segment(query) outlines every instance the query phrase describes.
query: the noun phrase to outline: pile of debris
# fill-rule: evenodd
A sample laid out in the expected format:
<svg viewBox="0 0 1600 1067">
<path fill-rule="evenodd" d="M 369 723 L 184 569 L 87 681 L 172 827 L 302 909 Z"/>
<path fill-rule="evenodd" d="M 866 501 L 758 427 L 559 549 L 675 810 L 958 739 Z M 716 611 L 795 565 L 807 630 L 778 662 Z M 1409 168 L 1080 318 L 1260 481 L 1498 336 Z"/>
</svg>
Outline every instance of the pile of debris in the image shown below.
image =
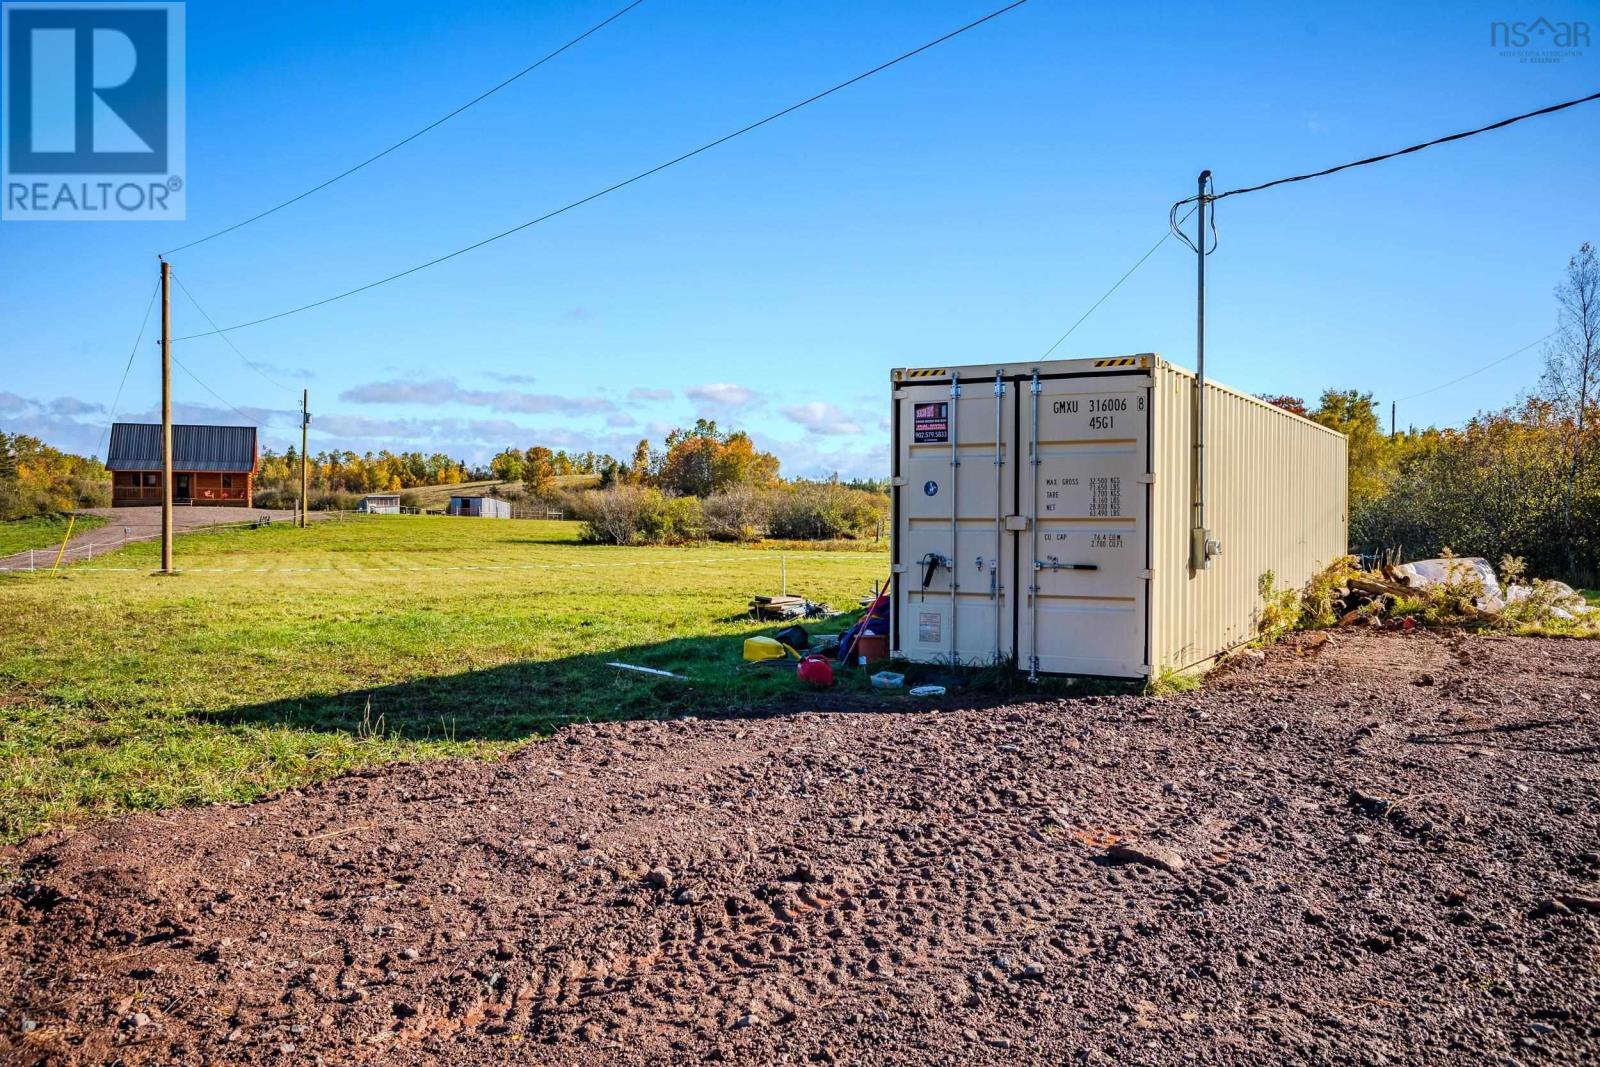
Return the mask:
<svg viewBox="0 0 1600 1067">
<path fill-rule="evenodd" d="M 1351 571 L 1343 575 L 1331 595 L 1332 610 L 1342 628 L 1359 625 L 1410 628 L 1416 615 L 1425 615 L 1429 621 L 1528 622 L 1575 621 L 1593 610 L 1571 586 L 1557 580 L 1523 580 L 1521 560 L 1502 559 L 1505 584 L 1486 558 L 1447 556 L 1401 564 L 1384 564 L 1379 572 Z"/>
</svg>

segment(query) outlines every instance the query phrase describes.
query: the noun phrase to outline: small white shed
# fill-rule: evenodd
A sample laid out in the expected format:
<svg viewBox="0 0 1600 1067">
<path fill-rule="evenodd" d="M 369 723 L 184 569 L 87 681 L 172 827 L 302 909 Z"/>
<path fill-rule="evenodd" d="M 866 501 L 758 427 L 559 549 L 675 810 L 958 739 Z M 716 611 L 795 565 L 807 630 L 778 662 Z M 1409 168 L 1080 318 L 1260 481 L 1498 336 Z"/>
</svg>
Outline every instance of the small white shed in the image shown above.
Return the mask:
<svg viewBox="0 0 1600 1067">
<path fill-rule="evenodd" d="M 401 510 L 401 498 L 399 493 L 387 494 L 370 494 L 363 497 L 359 503 L 357 510 L 364 513 L 377 514 L 399 514 Z"/>
<path fill-rule="evenodd" d="M 510 502 L 496 498 L 477 496 L 451 496 L 447 514 L 461 516 L 508 519 L 512 517 Z"/>
</svg>

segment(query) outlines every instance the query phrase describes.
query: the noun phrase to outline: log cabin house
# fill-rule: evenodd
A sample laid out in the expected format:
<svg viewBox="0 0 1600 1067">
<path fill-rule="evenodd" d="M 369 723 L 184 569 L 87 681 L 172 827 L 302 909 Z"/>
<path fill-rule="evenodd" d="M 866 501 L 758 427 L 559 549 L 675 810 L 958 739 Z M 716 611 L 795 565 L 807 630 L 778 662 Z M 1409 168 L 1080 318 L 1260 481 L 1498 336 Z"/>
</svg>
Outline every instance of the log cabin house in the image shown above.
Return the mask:
<svg viewBox="0 0 1600 1067">
<path fill-rule="evenodd" d="M 192 425 L 173 424 L 173 503 L 187 506 L 252 507 L 253 480 L 258 464 L 256 427 Z M 161 506 L 162 441 L 160 424 L 114 423 L 111 431 L 106 464 L 113 477 L 113 506 Z"/>
</svg>

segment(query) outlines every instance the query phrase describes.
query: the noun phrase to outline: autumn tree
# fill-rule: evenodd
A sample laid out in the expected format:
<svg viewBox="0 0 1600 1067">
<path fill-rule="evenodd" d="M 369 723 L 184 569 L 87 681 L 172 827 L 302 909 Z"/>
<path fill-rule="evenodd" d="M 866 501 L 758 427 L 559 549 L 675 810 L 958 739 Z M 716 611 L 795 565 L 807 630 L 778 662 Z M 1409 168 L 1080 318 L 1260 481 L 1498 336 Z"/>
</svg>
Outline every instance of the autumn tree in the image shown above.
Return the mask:
<svg viewBox="0 0 1600 1067">
<path fill-rule="evenodd" d="M 713 491 L 716 453 L 721 445 L 712 437 L 689 435 L 669 446 L 658 477 L 663 488 L 682 495 L 703 496 Z"/>
<path fill-rule="evenodd" d="M 1349 488 L 1350 508 L 1354 510 L 1384 495 L 1393 473 L 1393 462 L 1386 435 L 1382 432 L 1375 402 L 1370 392 L 1328 389 L 1321 395 L 1318 408 L 1308 414 L 1312 420 L 1346 435 L 1348 440 Z"/>
<path fill-rule="evenodd" d="M 714 421 L 699 419 L 692 428 L 674 430 L 666 438 L 666 450 L 656 477 L 662 488 L 682 495 L 705 496 L 734 486 L 745 485 L 764 486 L 776 481 L 779 463 L 773 454 L 758 451 L 749 435 L 741 431 L 726 433 L 720 431 Z"/>
<path fill-rule="evenodd" d="M 1585 437 L 1600 404 L 1600 261 L 1591 242 L 1584 242 L 1568 264 L 1565 277 L 1555 290 L 1559 316 L 1556 337 L 1547 348 L 1543 384 L 1545 394 L 1572 424 L 1567 447 L 1567 468 L 1562 507 L 1562 528 L 1566 545 L 1569 574 L 1577 570 L 1574 502 L 1584 462 Z"/>
<path fill-rule="evenodd" d="M 499 480 L 511 482 L 521 481 L 523 477 L 524 463 L 524 456 L 521 451 L 511 448 L 506 448 L 492 458 L 490 465 L 491 474 Z"/>
<path fill-rule="evenodd" d="M 527 493 L 532 496 L 544 496 L 553 488 L 555 476 L 552 451 L 546 446 L 533 446 L 527 450 L 524 457 L 523 482 Z"/>
<path fill-rule="evenodd" d="M 0 493 L 14 489 L 17 481 L 17 468 L 15 452 L 10 437 L 0 431 Z"/>
<path fill-rule="evenodd" d="M 30 435 L 0 433 L 0 520 L 65 512 L 79 507 L 102 506 L 110 503 L 110 477 L 98 459 L 63 452 Z"/>
<path fill-rule="evenodd" d="M 723 440 L 713 460 L 713 491 L 739 486 L 765 487 L 776 482 L 779 462 L 774 454 L 758 451 L 751 437 L 742 430 L 728 434 Z"/>
<path fill-rule="evenodd" d="M 649 441 L 645 439 L 641 439 L 636 446 L 633 454 L 628 473 L 630 481 L 636 484 L 646 484 L 650 480 L 652 469 L 652 456 Z"/>
<path fill-rule="evenodd" d="M 1310 413 L 1302 398 L 1290 395 L 1276 395 L 1260 394 L 1258 398 L 1276 407 L 1303 417 L 1310 417 Z"/>
</svg>

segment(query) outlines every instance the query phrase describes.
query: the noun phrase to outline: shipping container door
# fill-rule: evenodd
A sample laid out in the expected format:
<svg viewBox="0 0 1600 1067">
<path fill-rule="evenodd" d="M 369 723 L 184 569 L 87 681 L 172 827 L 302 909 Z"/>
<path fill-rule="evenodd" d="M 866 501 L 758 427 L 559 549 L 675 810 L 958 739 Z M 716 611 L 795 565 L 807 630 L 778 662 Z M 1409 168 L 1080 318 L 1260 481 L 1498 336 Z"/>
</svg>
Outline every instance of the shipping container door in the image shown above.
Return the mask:
<svg viewBox="0 0 1600 1067">
<path fill-rule="evenodd" d="M 1015 440 L 1012 383 L 1000 383 L 1004 392 L 997 403 L 995 379 L 962 381 L 959 398 L 953 398 L 949 378 L 923 384 L 905 385 L 896 393 L 898 403 L 896 554 L 903 569 L 896 576 L 897 650 L 914 662 L 986 663 L 1012 655 L 1013 613 L 1009 604 L 1014 537 L 1005 530 L 1005 517 L 1015 511 L 1012 444 Z"/>
<path fill-rule="evenodd" d="M 1019 534 L 1019 666 L 1043 672 L 1136 678 L 1146 674 L 1147 648 L 1149 477 L 1150 378 L 1146 374 L 1040 380 L 1036 397 L 1025 380 L 1021 385 L 1022 505 L 1029 529 Z"/>
</svg>

